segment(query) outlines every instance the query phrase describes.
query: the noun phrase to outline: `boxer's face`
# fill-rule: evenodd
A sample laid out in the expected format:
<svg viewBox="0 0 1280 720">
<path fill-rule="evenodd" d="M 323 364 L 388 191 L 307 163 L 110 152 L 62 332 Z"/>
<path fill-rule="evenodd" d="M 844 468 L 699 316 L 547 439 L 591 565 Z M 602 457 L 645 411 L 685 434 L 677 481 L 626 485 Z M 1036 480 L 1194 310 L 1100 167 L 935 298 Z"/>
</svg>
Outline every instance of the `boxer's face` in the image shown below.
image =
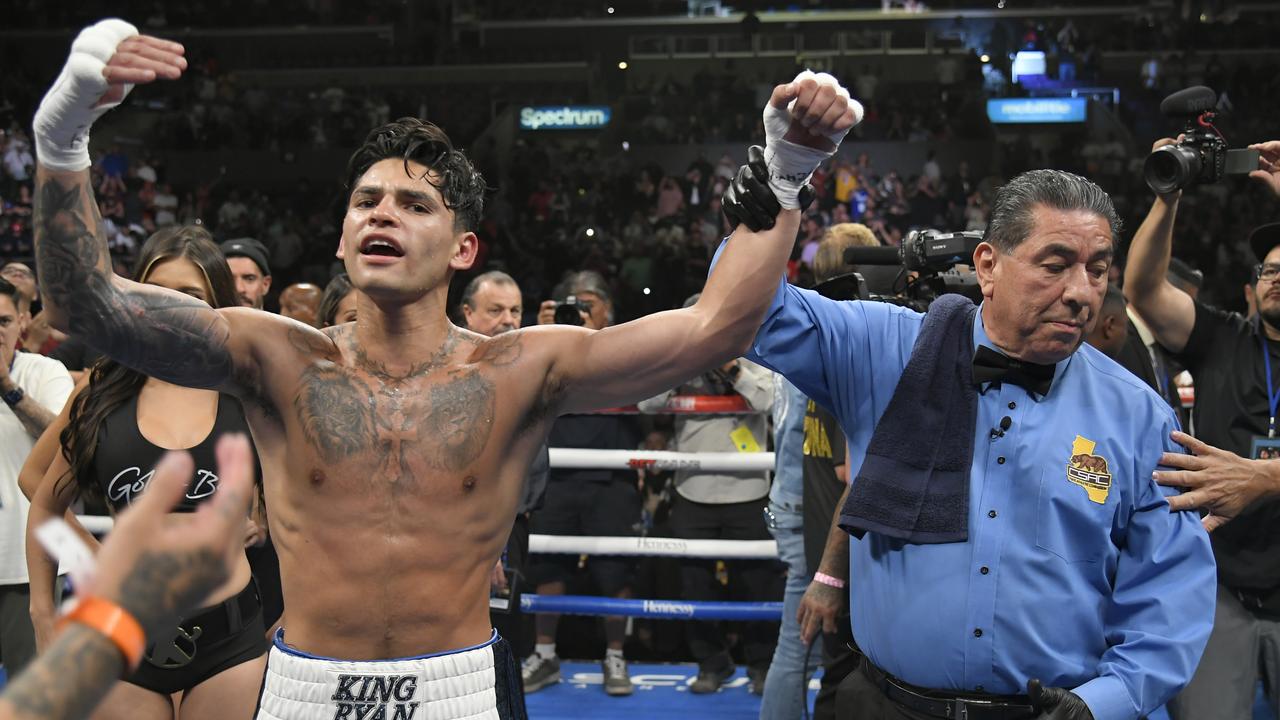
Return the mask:
<svg viewBox="0 0 1280 720">
<path fill-rule="evenodd" d="M 353 285 L 374 300 L 412 301 L 438 288 L 446 290 L 453 271 L 469 268 L 476 258 L 477 242 L 474 233 L 454 228 L 454 212 L 447 208 L 440 193 L 426 178 L 427 167 L 410 160 L 407 173 L 405 161 L 399 158 L 388 158 L 373 164 L 356 183 L 349 199 L 338 254 L 342 258 Z"/>
<path fill-rule="evenodd" d="M 986 303 L 983 318 L 988 335 L 1003 350 L 1013 356 L 1035 363 L 1055 363 L 1067 357 L 1078 348 L 1096 321 L 1107 289 L 1108 271 L 1114 255 L 1109 225 L 1103 217 L 1085 210 L 1064 211 L 1041 205 L 1033 209 L 1034 225 L 1028 237 L 1010 252 L 1002 252 L 984 241 L 975 253 L 975 266 Z"/>
</svg>

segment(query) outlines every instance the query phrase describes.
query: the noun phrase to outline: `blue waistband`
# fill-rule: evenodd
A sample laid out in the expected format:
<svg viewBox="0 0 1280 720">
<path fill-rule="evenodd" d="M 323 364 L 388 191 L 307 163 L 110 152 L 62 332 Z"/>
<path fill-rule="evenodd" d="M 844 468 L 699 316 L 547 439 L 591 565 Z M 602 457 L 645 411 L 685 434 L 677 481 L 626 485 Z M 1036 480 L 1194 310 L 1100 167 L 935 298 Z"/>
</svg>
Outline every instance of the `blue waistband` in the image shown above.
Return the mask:
<svg viewBox="0 0 1280 720">
<path fill-rule="evenodd" d="M 274 639 L 274 645 L 276 649 L 293 656 L 307 659 L 334 662 L 395 662 L 427 659 L 469 652 L 487 647 L 501 640 L 497 630 L 493 629 L 490 639 L 483 643 L 468 647 L 435 653 L 416 656 L 365 661 L 354 661 L 315 655 L 311 654 L 288 645 L 284 641 L 284 627 L 277 629 Z"/>
</svg>

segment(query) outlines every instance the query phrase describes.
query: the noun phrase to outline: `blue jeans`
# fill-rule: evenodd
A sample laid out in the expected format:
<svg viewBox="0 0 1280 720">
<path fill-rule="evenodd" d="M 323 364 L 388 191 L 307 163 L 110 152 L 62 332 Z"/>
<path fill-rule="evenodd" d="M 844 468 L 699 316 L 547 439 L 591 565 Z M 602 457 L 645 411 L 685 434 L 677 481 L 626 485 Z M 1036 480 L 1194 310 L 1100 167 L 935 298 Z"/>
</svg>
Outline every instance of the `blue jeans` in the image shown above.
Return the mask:
<svg viewBox="0 0 1280 720">
<path fill-rule="evenodd" d="M 807 648 L 801 641 L 799 624 L 796 617 L 801 600 L 812 578 L 812 574 L 806 567 L 802 526 L 802 511 L 799 505 L 779 505 L 771 502 L 768 508 L 773 520 L 767 524 L 777 543 L 780 558 L 788 567 L 784 598 L 784 606 L 779 637 L 765 685 L 760 714 L 760 720 L 796 720 L 802 717 L 807 699 L 808 682 L 814 668 L 822 663 L 822 647 L 814 647 L 809 654 L 809 668 L 804 667 Z M 814 640 L 815 645 L 821 642 L 820 633 Z"/>
</svg>

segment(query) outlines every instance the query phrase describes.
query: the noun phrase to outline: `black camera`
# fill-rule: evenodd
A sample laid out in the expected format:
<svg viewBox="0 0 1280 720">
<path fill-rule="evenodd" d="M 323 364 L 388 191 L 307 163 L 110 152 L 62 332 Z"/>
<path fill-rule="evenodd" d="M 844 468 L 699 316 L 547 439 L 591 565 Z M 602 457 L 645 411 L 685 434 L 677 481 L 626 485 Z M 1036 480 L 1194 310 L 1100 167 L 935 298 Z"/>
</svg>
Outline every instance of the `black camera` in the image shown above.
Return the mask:
<svg viewBox="0 0 1280 720">
<path fill-rule="evenodd" d="M 579 326 L 585 326 L 584 315 L 589 313 L 589 308 L 578 302 L 576 296 L 570 295 L 563 302 L 557 303 L 554 313 L 554 323 L 561 324 Z"/>
<path fill-rule="evenodd" d="M 983 232 L 969 231 L 947 233 L 934 230 L 911 231 L 899 247 L 850 247 L 845 250 L 843 258 L 846 264 L 860 267 L 862 272 L 852 272 L 832 278 L 815 288 L 820 294 L 833 299 L 857 299 L 889 302 L 924 312 L 933 300 L 944 293 L 960 293 L 980 302 L 982 296 L 973 271 L 957 271 L 955 265 L 972 263 L 973 252 L 982 240 Z M 886 280 L 884 273 L 889 268 L 893 277 Z"/>
<path fill-rule="evenodd" d="M 1226 140 L 1213 124 L 1217 95 L 1213 90 L 1202 85 L 1178 91 L 1165 98 L 1161 104 L 1161 114 L 1183 120 L 1182 138 L 1179 142 L 1159 148 L 1150 154 L 1145 161 L 1143 172 L 1146 183 L 1156 194 L 1166 194 L 1198 184 L 1218 183 L 1226 174 L 1245 174 L 1258 168 L 1258 151 L 1245 149 L 1228 150 Z"/>
</svg>

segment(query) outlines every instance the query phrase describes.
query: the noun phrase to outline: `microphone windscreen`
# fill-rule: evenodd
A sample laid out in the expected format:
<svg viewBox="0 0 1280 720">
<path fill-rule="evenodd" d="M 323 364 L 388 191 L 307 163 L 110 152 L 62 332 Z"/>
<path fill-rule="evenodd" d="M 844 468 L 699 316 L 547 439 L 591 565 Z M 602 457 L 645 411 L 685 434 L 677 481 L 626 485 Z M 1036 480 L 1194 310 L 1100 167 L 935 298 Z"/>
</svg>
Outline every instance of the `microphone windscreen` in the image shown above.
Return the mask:
<svg viewBox="0 0 1280 720">
<path fill-rule="evenodd" d="M 1214 109 L 1217 103 L 1217 94 L 1211 89 L 1205 86 L 1193 86 L 1168 95 L 1161 103 L 1160 108 L 1162 114 L 1170 116 L 1184 116 L 1195 115 Z"/>
</svg>

